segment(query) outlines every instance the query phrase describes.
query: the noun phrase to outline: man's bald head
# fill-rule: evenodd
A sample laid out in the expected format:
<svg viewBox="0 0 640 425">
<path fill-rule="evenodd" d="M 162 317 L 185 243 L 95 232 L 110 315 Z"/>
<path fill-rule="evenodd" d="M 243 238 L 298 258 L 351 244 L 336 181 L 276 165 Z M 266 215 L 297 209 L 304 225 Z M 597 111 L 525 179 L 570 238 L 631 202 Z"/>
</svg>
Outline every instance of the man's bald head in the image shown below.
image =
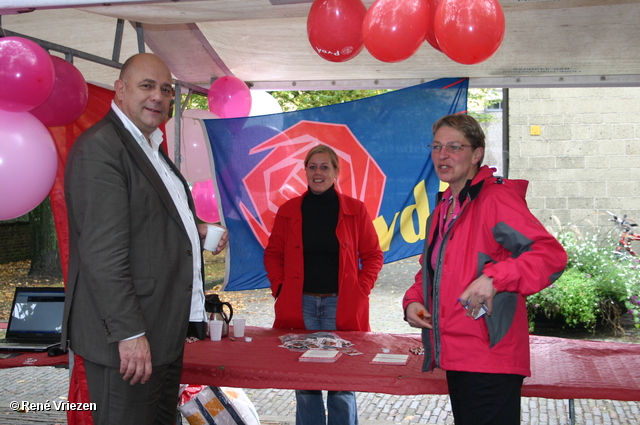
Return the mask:
<svg viewBox="0 0 640 425">
<path fill-rule="evenodd" d="M 119 109 L 136 125 L 147 138 L 168 116 L 170 105 L 173 95 L 172 80 L 170 70 L 161 58 L 152 54 L 142 53 L 130 57 L 123 66 L 120 73 L 120 77 L 115 83 L 116 94 L 114 100 Z"/>
</svg>

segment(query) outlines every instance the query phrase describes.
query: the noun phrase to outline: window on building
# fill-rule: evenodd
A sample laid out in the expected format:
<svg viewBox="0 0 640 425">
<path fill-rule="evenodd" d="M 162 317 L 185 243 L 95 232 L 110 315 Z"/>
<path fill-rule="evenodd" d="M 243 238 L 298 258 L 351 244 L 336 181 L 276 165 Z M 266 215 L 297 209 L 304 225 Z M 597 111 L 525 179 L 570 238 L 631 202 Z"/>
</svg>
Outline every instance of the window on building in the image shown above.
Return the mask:
<svg viewBox="0 0 640 425">
<path fill-rule="evenodd" d="M 500 101 L 488 105 L 485 107 L 485 111 L 489 112 L 502 111 L 502 101 Z"/>
</svg>

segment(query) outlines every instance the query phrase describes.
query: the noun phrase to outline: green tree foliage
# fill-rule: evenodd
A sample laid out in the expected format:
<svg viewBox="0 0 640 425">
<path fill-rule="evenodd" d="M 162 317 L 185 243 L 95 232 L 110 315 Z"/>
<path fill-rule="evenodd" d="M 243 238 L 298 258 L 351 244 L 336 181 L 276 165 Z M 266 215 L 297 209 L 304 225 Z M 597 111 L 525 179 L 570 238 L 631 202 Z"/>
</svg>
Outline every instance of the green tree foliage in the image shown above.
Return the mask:
<svg viewBox="0 0 640 425">
<path fill-rule="evenodd" d="M 330 90 L 308 91 L 273 91 L 269 92 L 280 104 L 284 112 L 295 111 L 347 102 L 390 92 L 389 88 L 375 90 Z M 493 119 L 491 115 L 484 113 L 486 108 L 502 101 L 502 90 L 496 89 L 477 88 L 468 90 L 468 107 L 470 114 L 481 122 L 487 122 Z M 208 101 L 205 95 L 194 93 L 190 95 L 182 94 L 182 103 L 187 102 L 187 109 L 208 109 Z"/>
<path fill-rule="evenodd" d="M 487 123 L 495 120 L 494 116 L 485 112 L 490 106 L 500 103 L 502 100 L 502 89 L 486 88 L 470 88 L 467 97 L 468 111 L 469 115 L 473 116 L 479 123 Z"/>
<path fill-rule="evenodd" d="M 269 92 L 280 104 L 284 112 L 300 110 L 336 104 L 369 97 L 389 92 L 392 90 L 325 90 L 323 91 L 275 91 Z M 208 109 L 208 102 L 207 97 L 201 94 L 193 93 L 187 98 L 187 94 L 182 94 L 182 103 L 187 102 L 187 109 Z"/>
<path fill-rule="evenodd" d="M 365 98 L 389 92 L 392 90 L 325 90 L 321 91 L 274 91 L 269 93 L 277 99 L 284 112 L 300 110 L 342 103 Z"/>
<path fill-rule="evenodd" d="M 181 104 L 184 104 L 188 98 L 188 103 L 186 109 L 201 109 L 208 110 L 208 101 L 207 96 L 197 93 L 191 93 L 191 95 L 186 94 L 182 94 L 182 100 Z"/>
</svg>

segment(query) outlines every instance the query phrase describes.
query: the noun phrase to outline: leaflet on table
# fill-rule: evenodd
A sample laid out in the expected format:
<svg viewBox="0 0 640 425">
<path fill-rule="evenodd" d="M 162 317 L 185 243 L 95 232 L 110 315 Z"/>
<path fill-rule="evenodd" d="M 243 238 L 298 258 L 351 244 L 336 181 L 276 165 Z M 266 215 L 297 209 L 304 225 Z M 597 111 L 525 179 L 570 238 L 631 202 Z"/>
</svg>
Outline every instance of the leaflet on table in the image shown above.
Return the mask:
<svg viewBox="0 0 640 425">
<path fill-rule="evenodd" d="M 343 354 L 337 350 L 308 350 L 299 357 L 299 361 L 304 362 L 315 362 L 332 363 L 336 361 Z"/>
<path fill-rule="evenodd" d="M 407 365 L 409 356 L 404 354 L 394 354 L 378 353 L 370 362 L 370 364 L 375 364 L 398 365 Z"/>
</svg>

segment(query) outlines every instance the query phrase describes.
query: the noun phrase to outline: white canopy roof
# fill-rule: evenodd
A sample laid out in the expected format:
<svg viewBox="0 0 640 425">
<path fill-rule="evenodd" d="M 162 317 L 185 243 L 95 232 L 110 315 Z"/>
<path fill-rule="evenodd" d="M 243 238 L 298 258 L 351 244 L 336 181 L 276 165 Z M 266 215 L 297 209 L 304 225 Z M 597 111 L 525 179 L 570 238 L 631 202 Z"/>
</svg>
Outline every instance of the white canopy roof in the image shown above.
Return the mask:
<svg viewBox="0 0 640 425">
<path fill-rule="evenodd" d="M 136 24 L 144 38 L 146 49 L 163 57 L 178 80 L 205 87 L 218 77 L 230 74 L 253 84 L 254 89 L 287 90 L 403 87 L 442 77 L 471 77 L 471 87 L 592 86 L 640 86 L 640 0 L 501 0 L 506 19 L 506 32 L 501 47 L 490 59 L 475 65 L 460 65 L 426 43 L 413 56 L 403 62 L 387 63 L 377 60 L 364 50 L 352 60 L 340 63 L 325 61 L 313 51 L 307 37 L 306 22 L 311 0 L 256 0 L 144 1 L 110 0 L 110 6 L 93 5 L 97 0 L 3 0 L 0 10 L 2 28 L 10 35 L 20 34 L 64 46 L 118 63 L 139 51 Z M 117 77 L 117 69 L 75 58 L 74 62 L 88 81 L 111 85 Z M 129 21 L 122 29 L 122 43 L 119 54 L 114 54 L 114 42 L 117 38 L 117 19 Z M 374 2 L 366 0 L 364 4 L 368 7 Z"/>
</svg>

